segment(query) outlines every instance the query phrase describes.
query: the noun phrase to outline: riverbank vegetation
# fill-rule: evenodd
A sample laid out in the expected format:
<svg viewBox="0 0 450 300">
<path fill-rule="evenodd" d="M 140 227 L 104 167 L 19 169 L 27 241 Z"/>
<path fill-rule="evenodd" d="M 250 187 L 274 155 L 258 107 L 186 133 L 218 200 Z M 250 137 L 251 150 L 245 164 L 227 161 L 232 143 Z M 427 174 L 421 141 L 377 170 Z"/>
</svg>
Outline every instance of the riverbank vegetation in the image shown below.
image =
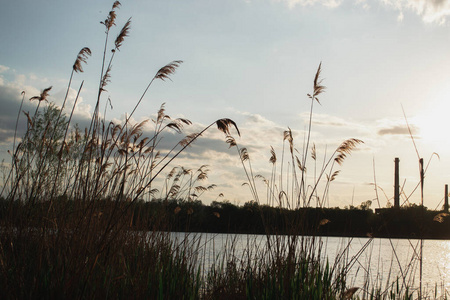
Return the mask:
<svg viewBox="0 0 450 300">
<path fill-rule="evenodd" d="M 137 201 L 126 211 L 125 218 L 130 221 L 128 229 L 145 231 L 160 230 L 174 232 L 220 233 L 285 235 L 289 234 L 323 236 L 396 238 L 425 239 L 450 239 L 450 221 L 445 212 L 429 210 L 418 206 L 403 207 L 398 209 L 391 208 L 372 210 L 366 207 L 338 208 L 320 208 L 306 207 L 293 210 L 265 205 L 260 205 L 256 202 L 250 201 L 241 206 L 235 205 L 227 201 L 214 201 L 209 205 L 205 205 L 199 200 L 194 201 L 154 199 L 150 201 Z M 34 212 L 29 212 L 34 223 L 29 223 L 30 226 L 39 227 L 43 220 L 35 217 L 42 216 L 42 211 L 48 211 L 51 205 L 56 207 L 52 210 L 56 215 L 45 215 L 57 223 L 74 215 L 75 204 L 74 200 L 60 199 L 53 203 L 43 201 L 33 206 Z M 0 199 L 0 219 L 14 220 L 17 226 L 27 221 L 21 219 L 28 215 L 23 212 L 29 209 L 24 203 L 13 202 L 13 208 L 9 208 L 9 203 L 4 199 Z M 102 218 L 110 218 L 109 214 L 117 204 L 114 200 L 97 200 L 101 209 L 96 214 Z M 302 219 L 301 226 L 290 228 L 289 224 L 293 224 L 296 218 Z"/>
<path fill-rule="evenodd" d="M 335 261 L 327 261 L 319 234 L 331 234 L 335 228 L 348 234 L 357 227 L 361 235 L 367 234 L 373 213 L 368 209 L 343 211 L 323 208 L 330 186 L 340 172 L 335 170 L 363 141 L 353 138 L 341 142 L 332 153 L 323 159 L 322 166 L 316 160 L 316 150 L 311 138 L 313 107 L 326 87 L 322 85 L 320 64 L 313 79 L 313 91 L 307 95 L 310 102 L 310 119 L 304 142 L 297 150 L 290 128 L 282 134 L 286 151 L 279 159 L 272 147 L 270 162 L 272 166 L 271 178 L 263 179 L 268 189 L 260 191 L 254 181 L 261 178 L 252 168 L 249 151 L 240 147 L 232 135 L 240 135 L 238 125 L 231 119 L 222 117 L 194 133 L 189 133 L 168 149 L 161 146 L 160 140 L 169 130 L 181 133 L 192 122 L 184 118 L 171 119 L 162 105 L 154 120 L 134 123 L 132 117 L 154 81 L 170 79 L 182 62 L 178 60 L 172 61 L 158 70 L 126 118 L 119 123 L 108 121 L 105 116 L 109 104 L 104 95 L 111 78 L 113 61 L 130 32 L 131 20 L 126 21 L 114 40 L 110 41 L 121 4 L 117 0 L 102 24 L 105 31 L 104 50 L 97 95 L 90 125 L 84 129 L 72 124 L 73 113 L 83 86 L 81 85 L 72 107 L 65 107 L 73 76 L 82 73 L 91 53 L 90 48 L 83 48 L 76 57 L 61 108 L 46 102 L 52 87 L 44 88 L 41 94 L 28 99 L 37 102 L 35 112 L 23 112 L 20 106 L 17 122 L 26 121 L 28 131 L 20 138 L 14 137 L 11 161 L 6 169 L 1 193 L 0 244 L 0 294 L 5 299 L 237 299 L 409 299 L 423 295 L 408 278 L 413 270 L 389 276 L 390 281 L 382 285 L 367 279 L 363 286 L 351 286 L 347 276 L 351 266 L 358 257 L 348 258 L 348 248 L 344 248 Z M 195 200 L 203 191 L 215 187 L 198 184 L 205 175 L 205 167 L 195 170 L 173 169 L 172 164 L 187 147 L 202 137 L 203 132 L 216 129 L 225 134 L 225 143 L 237 150 L 236 158 L 242 165 L 253 200 L 240 208 L 225 202 L 214 202 L 208 207 Z M 172 240 L 169 231 L 188 230 L 214 232 L 237 232 L 242 231 L 264 233 L 267 238 L 265 245 L 250 245 L 241 255 L 236 255 L 233 240 L 208 264 L 204 250 L 197 239 Z M 143 127 L 150 123 L 154 133 L 145 137 Z M 181 176 L 190 176 L 189 185 L 179 185 Z M 309 176 L 306 171 L 311 159 L 315 176 Z M 159 187 L 168 178 L 171 185 Z M 181 202 L 177 196 L 181 194 L 186 195 Z M 309 208 L 316 202 L 317 209 Z"/>
</svg>

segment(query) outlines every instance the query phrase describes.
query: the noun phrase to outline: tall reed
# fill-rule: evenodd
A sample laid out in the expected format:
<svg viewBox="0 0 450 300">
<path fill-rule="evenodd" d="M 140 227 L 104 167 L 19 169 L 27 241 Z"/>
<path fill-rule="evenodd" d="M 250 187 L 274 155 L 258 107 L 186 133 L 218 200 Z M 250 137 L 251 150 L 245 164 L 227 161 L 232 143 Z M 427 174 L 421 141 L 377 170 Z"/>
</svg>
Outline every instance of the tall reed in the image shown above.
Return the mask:
<svg viewBox="0 0 450 300">
<path fill-rule="evenodd" d="M 0 221 L 0 294 L 8 298 L 169 298 L 198 298 L 201 283 L 195 257 L 189 245 L 175 248 L 167 233 L 155 231 L 149 233 L 133 232 L 129 229 L 144 228 L 146 224 L 135 224 L 134 207 L 137 202 L 158 193 L 156 183 L 175 159 L 212 126 L 229 135 L 231 127 L 238 129 L 232 119 L 221 119 L 213 122 L 197 133 L 192 133 L 183 138 L 170 149 L 160 147 L 162 137 L 169 131 L 180 133 L 192 122 L 184 118 L 171 119 L 162 105 L 152 126 L 153 134 L 145 135 L 148 120 L 134 124 L 131 118 L 154 81 L 170 79 L 182 62 L 177 60 L 169 63 L 158 70 L 123 123 L 108 122 L 100 113 L 100 106 L 105 105 L 104 93 L 110 81 L 114 59 L 130 32 L 131 19 L 127 20 L 112 43 L 110 38 L 121 2 L 116 1 L 104 21 L 105 37 L 98 92 L 90 126 L 82 129 L 71 122 L 83 85 L 79 87 L 73 106 L 67 109 L 66 104 L 73 77 L 82 70 L 92 52 L 86 46 L 79 52 L 73 65 L 66 93 L 61 108 L 47 101 L 52 87 L 44 89 L 41 94 L 30 98 L 37 106 L 33 114 L 24 112 L 27 118 L 27 130 L 19 143 L 13 145 L 12 163 L 1 192 L 1 197 L 7 200 L 6 213 Z M 196 183 L 207 171 L 202 167 L 196 179 L 192 178 L 188 188 L 202 189 Z M 160 190 L 170 197 L 174 195 L 174 185 L 170 191 Z M 187 188 L 182 186 L 180 193 Z"/>
<path fill-rule="evenodd" d="M 121 3 L 115 0 L 105 20 L 101 22 L 106 30 L 95 105 L 89 127 L 81 129 L 71 121 L 83 87 L 82 81 L 72 108 L 66 105 L 74 76 L 81 73 L 92 52 L 86 46 L 79 52 L 73 64 L 66 92 L 60 108 L 47 100 L 52 87 L 44 88 L 40 95 L 29 98 L 37 103 L 34 113 L 24 112 L 28 129 L 17 145 L 14 137 L 11 165 L 5 177 L 1 193 L 0 244 L 0 295 L 7 299 L 29 298 L 198 299 L 348 299 L 361 297 L 367 299 L 408 299 L 413 296 L 407 280 L 411 265 L 383 288 L 379 285 L 352 286 L 348 279 L 350 269 L 370 246 L 373 239 L 369 238 L 355 257 L 350 257 L 347 244 L 334 261 L 327 260 L 322 238 L 314 235 L 308 235 L 311 231 L 303 209 L 314 205 L 323 209 L 329 197 L 330 186 L 340 173 L 336 169 L 363 141 L 353 138 L 345 140 L 329 154 L 325 150 L 322 163 L 318 161 L 318 150 L 311 139 L 314 105 L 325 90 L 321 77 L 322 63 L 318 67 L 313 80 L 313 92 L 307 95 L 310 102 L 308 126 L 300 148 L 295 144 L 293 131 L 289 128 L 282 133 L 283 147 L 280 160 L 271 146 L 269 161 L 273 168 L 268 179 L 255 173 L 248 149 L 239 146 L 230 131 L 240 132 L 235 122 L 227 118 L 216 120 L 198 132 L 187 135 L 169 149 L 162 148 L 161 140 L 170 130 L 181 134 L 192 122 L 184 118 L 171 119 L 162 104 L 154 120 L 134 123 L 132 117 L 155 81 L 169 79 L 183 62 L 179 60 L 171 61 L 156 72 L 127 116 L 120 124 L 106 120 L 108 101 L 104 94 L 111 81 L 113 61 L 130 33 L 132 22 L 129 18 L 111 41 Z M 240 254 L 236 251 L 236 239 L 232 238 L 210 267 L 199 239 L 186 238 L 178 243 L 172 239 L 166 211 L 140 211 L 138 202 L 157 199 L 166 203 L 174 199 L 194 205 L 204 192 L 216 188 L 203 182 L 209 171 L 206 165 L 193 170 L 171 165 L 194 142 L 214 126 L 226 135 L 226 142 L 237 151 L 256 209 L 266 204 L 291 211 L 292 215 L 282 217 L 282 228 L 275 227 L 261 209 L 261 217 L 266 233 L 263 244 L 254 244 L 249 237 L 246 249 Z M 313 223 L 320 227 L 334 221 L 318 218 Z M 169 210 L 171 216 L 180 214 L 181 206 Z M 186 206 L 188 219 L 194 212 L 192 207 Z M 265 189 L 261 190 L 258 181 L 265 183 Z M 21 104 L 17 121 L 21 121 Z M 149 125 L 153 133 L 147 135 Z M 144 213 L 150 217 L 141 218 Z M 105 108 L 101 115 L 102 104 Z"/>
</svg>

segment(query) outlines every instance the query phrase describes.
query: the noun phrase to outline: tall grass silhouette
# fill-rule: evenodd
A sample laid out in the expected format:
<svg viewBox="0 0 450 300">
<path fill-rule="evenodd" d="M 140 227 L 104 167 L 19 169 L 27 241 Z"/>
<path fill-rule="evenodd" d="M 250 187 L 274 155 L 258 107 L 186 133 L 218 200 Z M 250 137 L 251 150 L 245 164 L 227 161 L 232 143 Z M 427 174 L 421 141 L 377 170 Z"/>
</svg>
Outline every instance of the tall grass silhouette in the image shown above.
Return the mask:
<svg viewBox="0 0 450 300">
<path fill-rule="evenodd" d="M 66 105 L 73 78 L 82 72 L 92 53 L 86 46 L 79 52 L 73 64 L 65 96 L 60 107 L 47 102 L 53 87 L 44 88 L 40 94 L 29 99 L 37 102 L 34 113 L 22 112 L 22 103 L 17 118 L 10 167 L 7 171 L 1 193 L 0 244 L 0 295 L 6 299 L 41 298 L 90 299 L 94 298 L 133 299 L 355 299 L 361 289 L 363 299 L 412 299 L 406 270 L 401 276 L 389 281 L 384 288 L 368 281 L 364 286 L 351 286 L 348 279 L 349 271 L 365 250 L 371 248 L 371 237 L 356 256 L 350 257 L 347 244 L 333 261 L 327 261 L 321 237 L 312 234 L 303 209 L 313 206 L 325 207 L 331 184 L 339 175 L 338 168 L 363 141 L 353 138 L 343 141 L 330 153 L 324 152 L 321 164 L 318 160 L 320 152 L 312 140 L 314 106 L 325 89 L 321 79 L 322 63 L 314 75 L 312 93 L 306 95 L 310 102 L 308 126 L 300 148 L 296 143 L 297 138 L 289 127 L 281 136 L 283 150 L 280 156 L 270 147 L 271 172 L 269 179 L 257 174 L 252 165 L 251 154 L 245 147 L 241 147 L 233 134 L 241 135 L 237 124 L 230 118 L 215 120 L 198 132 L 187 134 L 169 149 L 162 147 L 162 138 L 170 131 L 182 134 L 191 121 L 184 118 L 170 118 L 162 104 L 155 119 L 135 123 L 132 118 L 154 82 L 170 80 L 183 61 L 174 60 L 157 71 L 123 121 L 119 124 L 107 120 L 106 115 L 109 103 L 104 94 L 111 82 L 112 64 L 131 31 L 132 19 L 128 19 L 112 40 L 120 1 L 115 1 L 103 24 L 105 35 L 98 86 L 93 114 L 88 127 L 80 129 L 72 120 L 84 83 L 79 86 L 72 108 Z M 151 211 L 145 219 L 137 204 L 145 199 L 195 201 L 205 192 L 217 186 L 202 183 L 210 171 L 206 165 L 191 169 L 172 165 L 186 149 L 213 127 L 224 133 L 226 143 L 236 150 L 254 202 L 260 207 L 265 204 L 293 211 L 293 215 L 283 217 L 282 228 L 274 227 L 261 210 L 261 218 L 265 229 L 264 244 L 255 244 L 249 236 L 247 246 L 241 254 L 236 253 L 236 240 L 232 237 L 213 263 L 207 264 L 205 250 L 198 239 L 187 238 L 175 243 L 170 234 L 171 226 L 165 213 Z M 16 136 L 19 121 L 27 121 L 27 130 L 20 140 Z M 334 220 L 320 219 L 313 221 L 314 226 L 325 226 Z M 181 207 L 177 206 L 170 214 L 179 215 Z M 190 215 L 194 212 L 188 207 L 186 214 Z M 153 132 L 147 135 L 149 125 Z"/>
<path fill-rule="evenodd" d="M 84 82 L 80 86 L 72 108 L 66 106 L 74 75 L 82 73 L 92 51 L 86 47 L 79 52 L 73 65 L 63 104 L 60 108 L 47 100 L 52 88 L 45 88 L 40 95 L 31 97 L 29 101 L 37 101 L 36 110 L 31 114 L 26 111 L 27 129 L 19 144 L 14 140 L 11 166 L 0 194 L 6 201 L 6 212 L 1 221 L 0 274 L 0 293 L 9 298 L 181 298 L 197 298 L 200 284 L 194 256 L 189 255 L 191 250 L 187 247 L 174 249 L 166 234 L 161 231 L 143 233 L 127 230 L 131 227 L 140 228 L 134 217 L 134 204 L 139 200 L 157 193 L 154 183 L 180 154 L 206 131 L 215 126 L 228 135 L 232 126 L 239 132 L 236 124 L 230 119 L 221 119 L 213 122 L 197 133 L 191 133 L 167 150 L 160 147 L 161 139 L 167 131 L 183 133 L 184 127 L 192 124 L 185 118 L 170 118 L 162 104 L 153 123 L 153 135 L 145 136 L 143 131 L 149 120 L 133 123 L 131 118 L 155 80 L 169 80 L 183 61 L 177 60 L 169 63 L 158 70 L 145 89 L 140 98 L 122 123 L 109 122 L 105 117 L 107 104 L 104 98 L 104 93 L 111 82 L 112 64 L 116 55 L 128 36 L 131 28 L 131 19 L 127 20 L 112 43 L 111 37 L 120 3 L 116 1 L 105 20 L 101 22 L 105 30 L 104 49 L 95 108 L 88 128 L 82 129 L 71 122 Z M 172 186 L 166 197 L 173 196 L 176 187 Z M 103 117 L 99 111 L 102 105 L 106 107 Z M 189 188 L 184 185 L 178 192 Z M 197 185 L 188 187 L 200 189 Z"/>
</svg>

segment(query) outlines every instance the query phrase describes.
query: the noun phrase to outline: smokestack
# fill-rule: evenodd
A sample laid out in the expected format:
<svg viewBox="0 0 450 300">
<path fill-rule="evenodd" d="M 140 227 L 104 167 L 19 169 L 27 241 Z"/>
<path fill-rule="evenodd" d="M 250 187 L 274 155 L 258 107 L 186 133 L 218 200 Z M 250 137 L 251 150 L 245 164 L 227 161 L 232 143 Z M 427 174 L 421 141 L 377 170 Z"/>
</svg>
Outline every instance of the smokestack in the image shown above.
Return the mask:
<svg viewBox="0 0 450 300">
<path fill-rule="evenodd" d="M 395 170 L 394 195 L 394 208 L 399 208 L 400 206 L 400 195 L 399 176 L 399 158 L 395 158 Z"/>
<path fill-rule="evenodd" d="M 448 196 L 448 184 L 446 184 L 445 187 L 445 198 L 444 207 L 444 211 L 447 212 L 449 211 Z"/>
</svg>

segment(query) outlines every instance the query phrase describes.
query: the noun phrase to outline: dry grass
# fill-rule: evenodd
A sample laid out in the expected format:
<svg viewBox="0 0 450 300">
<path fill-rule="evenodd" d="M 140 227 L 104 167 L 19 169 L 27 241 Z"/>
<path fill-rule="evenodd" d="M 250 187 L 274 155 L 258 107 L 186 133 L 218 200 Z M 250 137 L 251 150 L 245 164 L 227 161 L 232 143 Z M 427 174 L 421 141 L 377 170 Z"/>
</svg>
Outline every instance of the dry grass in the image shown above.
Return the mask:
<svg viewBox="0 0 450 300">
<path fill-rule="evenodd" d="M 240 135 L 237 124 L 227 117 L 213 122 L 198 132 L 187 135 L 169 149 L 160 148 L 161 138 L 169 131 L 180 133 L 192 122 L 184 118 L 172 119 L 166 114 L 163 104 L 152 124 L 153 134 L 145 134 L 148 121 L 133 124 L 131 118 L 155 80 L 169 80 L 183 61 L 174 60 L 158 70 L 125 120 L 118 124 L 105 120 L 107 104 L 103 96 L 111 79 L 112 63 L 130 32 L 131 18 L 126 22 L 113 42 L 112 51 L 107 51 L 111 41 L 109 36 L 115 25 L 120 2 L 115 1 L 104 22 L 105 34 L 104 49 L 95 108 L 89 128 L 81 129 L 71 123 L 73 113 L 82 89 L 81 85 L 70 113 L 66 114 L 65 105 L 74 74 L 81 74 L 92 52 L 86 46 L 77 54 L 61 109 L 46 103 L 51 87 L 44 89 L 41 94 L 30 98 L 39 102 L 33 115 L 25 111 L 28 129 L 17 146 L 14 139 L 11 167 L 8 171 L 1 194 L 8 204 L 0 221 L 0 294 L 9 299 L 37 298 L 196 299 L 349 299 L 358 295 L 358 287 L 347 286 L 347 272 L 358 257 L 348 259 L 346 248 L 331 266 L 323 257 L 321 239 L 313 236 L 267 234 L 265 246 L 250 245 L 241 257 L 235 256 L 232 241 L 211 269 L 206 269 L 199 244 L 194 241 L 175 245 L 165 231 L 171 229 L 163 214 L 153 221 L 151 231 L 139 232 L 136 228 L 148 228 L 148 224 L 140 224 L 136 215 L 135 204 L 144 199 L 165 199 L 180 198 L 186 201 L 196 200 L 202 193 L 215 187 L 201 185 L 208 173 L 206 165 L 194 170 L 171 167 L 173 161 L 189 146 L 214 126 L 226 135 L 226 142 L 237 149 L 254 201 L 295 210 L 310 205 L 314 200 L 320 208 L 325 206 L 330 184 L 340 174 L 336 169 L 363 141 L 352 138 L 343 142 L 328 156 L 324 155 L 323 163 L 316 174 L 318 152 L 314 144 L 309 155 L 314 103 L 320 103 L 318 96 L 326 90 L 321 78 L 322 64 L 318 67 L 313 82 L 313 93 L 307 95 L 311 101 L 311 106 L 307 137 L 299 150 L 296 146 L 292 130 L 283 132 L 283 152 L 279 155 L 271 148 L 272 173 L 268 179 L 254 173 L 250 153 L 239 146 L 232 134 L 234 130 Z M 370 299 L 388 298 L 395 287 L 390 286 L 384 290 L 365 286 L 362 292 Z M 286 230 L 304 227 L 302 215 L 285 222 Z M 410 292 L 403 287 L 397 290 L 408 300 Z M 255 183 L 261 179 L 267 188 L 262 192 Z M 101 104 L 106 106 L 103 118 L 99 112 Z M 318 220 L 322 227 L 331 220 Z M 307 169 L 314 169 L 314 176 L 307 174 Z M 164 181 L 162 186 L 155 185 L 158 180 Z M 175 207 L 174 214 L 180 213 Z"/>
</svg>

